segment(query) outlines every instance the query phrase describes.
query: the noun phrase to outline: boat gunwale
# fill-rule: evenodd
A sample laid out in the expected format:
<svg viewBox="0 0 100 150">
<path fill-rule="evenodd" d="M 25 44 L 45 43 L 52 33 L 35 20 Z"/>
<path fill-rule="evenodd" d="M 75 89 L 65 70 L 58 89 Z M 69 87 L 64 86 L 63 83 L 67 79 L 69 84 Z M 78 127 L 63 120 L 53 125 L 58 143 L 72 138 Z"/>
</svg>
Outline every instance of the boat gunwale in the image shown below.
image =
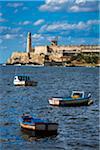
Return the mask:
<svg viewBox="0 0 100 150">
<path fill-rule="evenodd" d="M 86 100 L 90 100 L 90 98 L 88 97 L 81 98 L 77 98 L 65 97 L 53 97 L 48 100 L 61 101 L 79 101 Z M 68 99 L 67 100 L 67 98 L 68 98 Z M 69 100 L 69 98 L 70 98 L 70 99 Z"/>
</svg>

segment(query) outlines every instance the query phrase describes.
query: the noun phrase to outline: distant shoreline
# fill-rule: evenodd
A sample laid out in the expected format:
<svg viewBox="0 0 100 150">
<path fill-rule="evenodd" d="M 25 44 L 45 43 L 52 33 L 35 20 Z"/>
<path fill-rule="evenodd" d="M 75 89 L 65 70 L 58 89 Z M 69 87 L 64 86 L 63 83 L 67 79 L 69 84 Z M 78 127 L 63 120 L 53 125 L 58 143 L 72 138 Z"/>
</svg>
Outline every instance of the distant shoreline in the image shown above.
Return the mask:
<svg viewBox="0 0 100 150">
<path fill-rule="evenodd" d="M 54 67 L 100 67 L 100 65 L 98 64 L 79 64 L 81 65 L 77 64 L 63 65 L 41 65 L 27 64 L 7 64 L 4 63 L 0 64 L 0 66 L 25 66 L 38 67 L 49 67 L 47 66 Z"/>
</svg>

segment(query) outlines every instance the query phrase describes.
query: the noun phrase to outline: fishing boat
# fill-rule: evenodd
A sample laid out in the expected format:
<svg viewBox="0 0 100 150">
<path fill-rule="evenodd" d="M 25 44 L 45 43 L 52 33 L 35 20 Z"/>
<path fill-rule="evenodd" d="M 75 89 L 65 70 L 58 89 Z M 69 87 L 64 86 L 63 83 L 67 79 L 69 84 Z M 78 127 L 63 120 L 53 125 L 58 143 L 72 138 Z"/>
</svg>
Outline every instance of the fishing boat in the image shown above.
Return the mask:
<svg viewBox="0 0 100 150">
<path fill-rule="evenodd" d="M 91 100 L 91 95 L 89 92 L 87 96 L 85 95 L 84 91 L 72 91 L 72 93 L 70 97 L 54 97 L 49 99 L 49 104 L 55 106 L 76 106 L 91 105 L 93 102 L 92 98 Z"/>
<path fill-rule="evenodd" d="M 53 123 L 47 120 L 46 120 L 39 118 L 33 117 L 31 116 L 26 114 L 25 116 L 25 114 L 23 115 L 19 118 L 19 120 L 21 128 L 26 130 L 33 131 L 41 133 L 57 133 L 58 125 L 58 123 Z"/>
<path fill-rule="evenodd" d="M 13 84 L 17 86 L 30 86 L 37 85 L 37 82 L 32 80 L 31 80 L 29 76 L 21 75 L 16 75 L 14 78 Z"/>
</svg>

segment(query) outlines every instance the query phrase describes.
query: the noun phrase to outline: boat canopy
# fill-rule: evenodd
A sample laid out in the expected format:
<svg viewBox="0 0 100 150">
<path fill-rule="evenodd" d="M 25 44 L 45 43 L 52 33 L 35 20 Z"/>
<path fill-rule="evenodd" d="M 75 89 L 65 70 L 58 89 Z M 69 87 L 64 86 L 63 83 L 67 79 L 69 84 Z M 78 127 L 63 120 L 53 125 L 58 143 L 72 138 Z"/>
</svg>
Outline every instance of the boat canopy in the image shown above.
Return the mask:
<svg viewBox="0 0 100 150">
<path fill-rule="evenodd" d="M 72 91 L 71 97 L 74 98 L 84 98 L 84 91 Z"/>
<path fill-rule="evenodd" d="M 17 79 L 21 81 L 29 81 L 30 80 L 29 76 L 15 76 L 15 81 Z"/>
</svg>

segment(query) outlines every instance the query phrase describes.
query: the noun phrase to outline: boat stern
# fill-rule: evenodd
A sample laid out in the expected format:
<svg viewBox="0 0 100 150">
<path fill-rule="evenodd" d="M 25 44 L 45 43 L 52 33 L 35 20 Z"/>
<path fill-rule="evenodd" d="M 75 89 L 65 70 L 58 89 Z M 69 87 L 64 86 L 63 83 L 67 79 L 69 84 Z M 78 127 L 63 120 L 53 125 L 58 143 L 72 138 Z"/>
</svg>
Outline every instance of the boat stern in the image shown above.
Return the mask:
<svg viewBox="0 0 100 150">
<path fill-rule="evenodd" d="M 59 106 L 60 102 L 57 98 L 51 98 L 50 100 L 49 98 L 49 103 L 50 105 L 54 105 Z"/>
</svg>

